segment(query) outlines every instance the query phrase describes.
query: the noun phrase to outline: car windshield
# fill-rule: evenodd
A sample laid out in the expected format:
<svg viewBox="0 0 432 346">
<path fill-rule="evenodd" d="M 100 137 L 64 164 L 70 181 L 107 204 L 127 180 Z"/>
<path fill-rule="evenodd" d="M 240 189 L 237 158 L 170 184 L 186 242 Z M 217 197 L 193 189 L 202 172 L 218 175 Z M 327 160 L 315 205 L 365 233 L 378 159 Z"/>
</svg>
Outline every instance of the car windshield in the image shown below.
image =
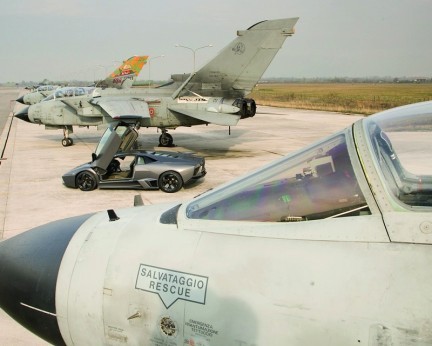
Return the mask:
<svg viewBox="0 0 432 346">
<path fill-rule="evenodd" d="M 279 222 L 305 221 L 333 217 L 369 214 L 369 210 L 364 197 L 360 189 L 349 157 L 345 133 L 340 133 L 314 146 L 289 156 L 246 177 L 199 198 L 191 202 L 187 207 L 186 213 L 188 218 L 195 219 L 226 220 L 241 220 Z"/>
<path fill-rule="evenodd" d="M 364 125 L 369 137 L 371 146 L 385 185 L 390 193 L 400 201 L 410 206 L 432 206 L 432 101 L 401 107 L 380 113 L 365 120 Z"/>
</svg>

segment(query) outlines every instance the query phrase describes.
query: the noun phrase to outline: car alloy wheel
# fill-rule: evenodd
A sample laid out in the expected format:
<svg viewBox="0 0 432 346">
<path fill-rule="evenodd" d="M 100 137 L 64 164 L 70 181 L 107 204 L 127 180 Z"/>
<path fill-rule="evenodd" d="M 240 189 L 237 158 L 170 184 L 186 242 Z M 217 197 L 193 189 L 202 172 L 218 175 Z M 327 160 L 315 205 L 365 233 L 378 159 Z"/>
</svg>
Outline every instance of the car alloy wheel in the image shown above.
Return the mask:
<svg viewBox="0 0 432 346">
<path fill-rule="evenodd" d="M 158 181 L 159 187 L 162 191 L 169 193 L 173 193 L 179 191 L 183 186 L 183 182 L 182 178 L 179 173 L 173 171 L 169 171 L 161 174 Z"/>
<path fill-rule="evenodd" d="M 97 183 L 96 178 L 92 173 L 88 172 L 84 171 L 86 172 L 80 172 L 77 177 L 77 186 L 83 191 L 90 191 L 94 190 L 97 186 Z"/>
</svg>

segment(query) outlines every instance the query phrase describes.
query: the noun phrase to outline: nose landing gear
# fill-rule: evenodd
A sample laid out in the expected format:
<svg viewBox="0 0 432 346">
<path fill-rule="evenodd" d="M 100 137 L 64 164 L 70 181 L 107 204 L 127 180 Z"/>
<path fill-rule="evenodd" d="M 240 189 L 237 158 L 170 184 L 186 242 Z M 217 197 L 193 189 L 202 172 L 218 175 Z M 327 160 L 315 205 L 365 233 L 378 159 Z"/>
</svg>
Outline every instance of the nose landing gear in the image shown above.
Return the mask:
<svg viewBox="0 0 432 346">
<path fill-rule="evenodd" d="M 62 145 L 65 147 L 73 145 L 73 141 L 72 138 L 65 138 L 63 139 L 62 140 Z"/>
</svg>

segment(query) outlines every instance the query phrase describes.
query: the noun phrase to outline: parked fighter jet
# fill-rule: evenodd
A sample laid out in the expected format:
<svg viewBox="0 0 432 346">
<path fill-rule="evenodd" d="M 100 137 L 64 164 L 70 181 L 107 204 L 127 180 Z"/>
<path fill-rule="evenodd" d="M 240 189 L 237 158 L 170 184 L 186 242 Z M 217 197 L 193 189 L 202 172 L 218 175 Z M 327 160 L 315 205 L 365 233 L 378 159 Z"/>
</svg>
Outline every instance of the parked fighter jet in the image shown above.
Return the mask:
<svg viewBox="0 0 432 346">
<path fill-rule="evenodd" d="M 131 87 L 135 79 L 136 79 L 147 60 L 148 56 L 132 56 L 132 57 L 123 62 L 120 66 L 103 80 L 96 82 L 96 86 L 101 87 L 127 88 Z M 60 86 L 44 85 L 39 87 L 34 91 L 24 95 L 17 99 L 16 101 L 26 105 L 30 105 L 38 103 L 61 87 Z"/>
<path fill-rule="evenodd" d="M 49 80 L 45 78 L 43 81 L 36 85 L 30 85 L 25 87 L 24 89 L 31 91 L 33 91 L 40 87 L 41 86 L 46 86 L 51 85 L 50 81 Z"/>
<path fill-rule="evenodd" d="M 432 101 L 394 109 L 358 121 L 348 128 L 279 160 L 263 168 L 186 202 L 121 209 L 75 217 L 44 225 L 0 243 L 0 306 L 21 324 L 50 343 L 60 345 L 344 345 L 432 345 L 432 271 Z"/>
<path fill-rule="evenodd" d="M 211 61 L 197 72 L 189 75 L 179 88 L 173 89 L 174 84 L 155 89 L 128 90 L 121 92 L 109 90 L 101 90 L 90 96 L 65 100 L 40 103 L 20 111 L 14 115 L 23 120 L 65 130 L 64 139 L 73 131 L 73 126 L 103 126 L 121 120 L 138 126 L 159 128 L 162 132 L 159 141 L 161 146 L 172 146 L 173 138 L 166 130 L 184 126 L 202 125 L 210 123 L 229 126 L 236 125 L 240 118 L 254 117 L 256 109 L 254 100 L 245 98 L 259 80 L 288 36 L 292 35 L 298 18 L 263 21 L 252 26 L 248 29 L 237 32 L 237 37 Z"/>
<path fill-rule="evenodd" d="M 61 86 L 58 85 L 43 85 L 39 86 L 29 93 L 23 95 L 16 100 L 17 102 L 28 105 L 31 105 L 39 102 L 51 94 Z"/>
</svg>

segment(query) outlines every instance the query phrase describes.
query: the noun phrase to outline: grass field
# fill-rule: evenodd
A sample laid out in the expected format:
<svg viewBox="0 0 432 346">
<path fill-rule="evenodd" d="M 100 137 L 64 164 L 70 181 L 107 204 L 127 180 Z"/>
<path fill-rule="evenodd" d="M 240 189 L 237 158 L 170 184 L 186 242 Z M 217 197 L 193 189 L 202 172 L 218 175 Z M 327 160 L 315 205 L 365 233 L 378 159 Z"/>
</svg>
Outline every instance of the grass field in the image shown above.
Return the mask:
<svg viewBox="0 0 432 346">
<path fill-rule="evenodd" d="M 378 83 L 374 84 L 354 83 L 333 83 L 335 84 L 320 83 L 300 84 L 294 83 L 292 84 L 258 84 L 249 96 L 254 99 L 260 105 L 306 109 L 332 111 L 346 113 L 366 114 L 367 115 L 391 108 L 407 104 L 424 101 L 432 100 L 432 84 L 396 84 Z"/>
</svg>

